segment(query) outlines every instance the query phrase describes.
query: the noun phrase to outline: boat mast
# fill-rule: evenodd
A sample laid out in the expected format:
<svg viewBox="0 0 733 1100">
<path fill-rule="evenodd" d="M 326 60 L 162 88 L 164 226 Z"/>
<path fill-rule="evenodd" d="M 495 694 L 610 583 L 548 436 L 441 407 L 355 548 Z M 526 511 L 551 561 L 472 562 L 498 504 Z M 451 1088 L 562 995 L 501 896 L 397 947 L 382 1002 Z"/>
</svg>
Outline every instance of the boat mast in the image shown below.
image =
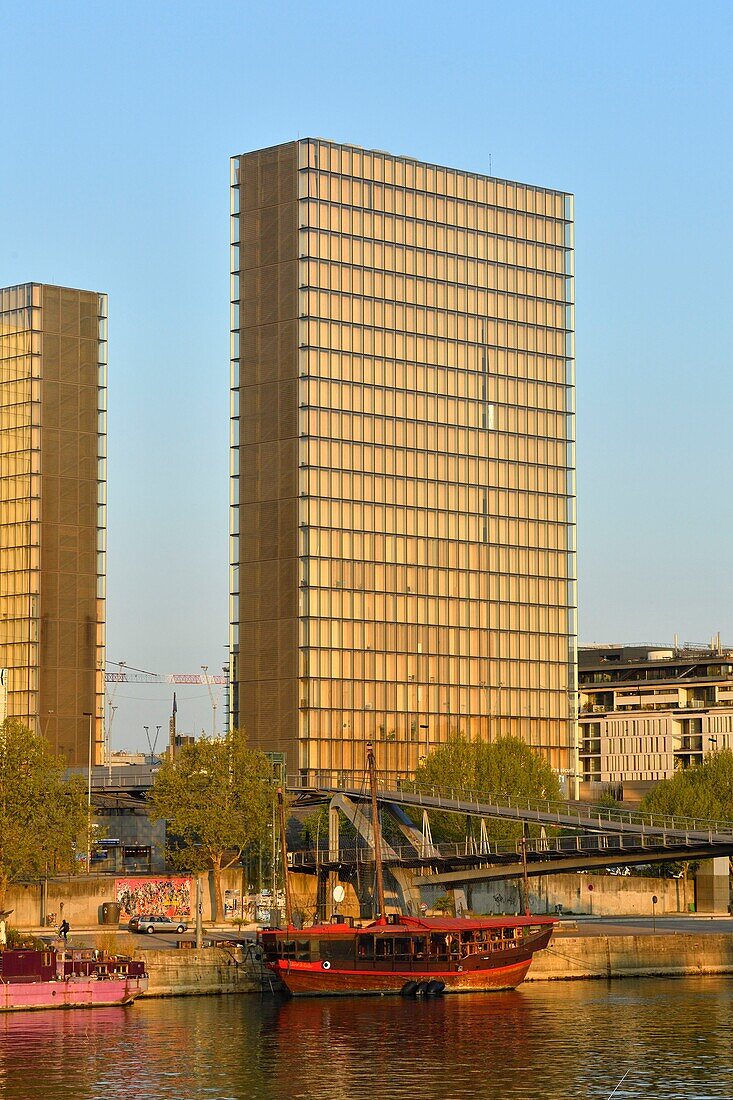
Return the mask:
<svg viewBox="0 0 733 1100">
<path fill-rule="evenodd" d="M 524 902 L 525 916 L 530 916 L 529 889 L 529 885 L 527 863 L 527 836 L 523 835 L 521 839 L 521 850 L 523 878 L 524 896 Z"/>
<path fill-rule="evenodd" d="M 367 764 L 371 796 L 373 841 L 374 847 L 378 909 L 377 919 L 384 919 L 386 915 L 383 876 L 381 840 L 381 831 L 379 822 L 377 800 L 376 768 L 374 751 L 372 743 L 368 742 L 366 747 L 367 751 Z"/>
<path fill-rule="evenodd" d="M 292 913 L 289 874 L 287 855 L 286 827 L 284 797 L 282 788 L 277 788 L 277 797 L 279 817 L 281 855 L 283 870 L 283 878 L 285 901 L 285 906 L 286 928 L 290 927 L 292 923 Z"/>
</svg>

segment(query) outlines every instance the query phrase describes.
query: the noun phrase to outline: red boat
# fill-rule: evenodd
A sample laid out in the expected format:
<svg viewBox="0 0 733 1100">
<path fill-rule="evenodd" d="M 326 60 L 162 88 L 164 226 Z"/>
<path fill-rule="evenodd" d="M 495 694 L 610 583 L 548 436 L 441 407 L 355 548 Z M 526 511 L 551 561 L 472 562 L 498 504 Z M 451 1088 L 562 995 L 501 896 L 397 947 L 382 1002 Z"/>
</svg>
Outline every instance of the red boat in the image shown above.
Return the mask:
<svg viewBox="0 0 733 1100">
<path fill-rule="evenodd" d="M 40 950 L 6 950 L 0 953 L 0 1012 L 55 1008 L 82 1008 L 128 1004 L 147 990 L 148 980 L 144 962 L 116 956 L 107 956 L 95 950 L 57 951 L 51 948 Z"/>
<path fill-rule="evenodd" d="M 332 922 L 303 929 L 294 928 L 290 916 L 290 896 L 287 869 L 285 873 L 286 928 L 260 931 L 259 938 L 266 966 L 279 977 L 292 995 L 375 994 L 431 995 L 446 992 L 478 992 L 513 989 L 525 979 L 534 952 L 548 946 L 556 919 L 528 915 L 479 918 L 423 918 L 386 914 L 381 859 L 381 841 L 377 810 L 375 765 L 372 745 L 366 746 L 371 789 L 377 895 L 379 910 L 378 920 L 360 927 L 344 917 L 332 917 Z M 279 791 L 281 844 L 283 848 L 283 866 L 287 868 L 283 798 Z"/>
<path fill-rule="evenodd" d="M 547 947 L 555 921 L 551 918 L 529 917 L 506 917 L 475 919 L 405 917 L 394 915 L 357 928 L 345 923 L 328 924 L 300 930 L 294 928 L 266 930 L 259 933 L 266 966 L 276 973 L 291 994 L 300 995 L 473 992 L 513 989 L 526 977 L 534 951 Z"/>
</svg>

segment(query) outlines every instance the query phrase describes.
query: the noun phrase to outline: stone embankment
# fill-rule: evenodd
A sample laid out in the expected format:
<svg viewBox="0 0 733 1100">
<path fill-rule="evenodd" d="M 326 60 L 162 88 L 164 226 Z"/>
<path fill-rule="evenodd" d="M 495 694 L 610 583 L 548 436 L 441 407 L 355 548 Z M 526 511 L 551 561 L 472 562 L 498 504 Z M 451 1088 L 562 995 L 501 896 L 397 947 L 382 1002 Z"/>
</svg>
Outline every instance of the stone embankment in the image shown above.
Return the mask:
<svg viewBox="0 0 733 1100">
<path fill-rule="evenodd" d="M 733 973 L 733 936 L 727 934 L 661 933 L 638 935 L 554 936 L 549 947 L 535 956 L 527 980 L 537 981 L 658 976 L 678 976 Z"/>
<path fill-rule="evenodd" d="M 254 957 L 250 951 L 237 947 L 212 947 L 203 949 L 145 951 L 141 957 L 145 959 L 149 976 L 149 987 L 146 997 L 158 997 L 217 994 L 269 992 L 272 987 L 269 974 Z"/>
<path fill-rule="evenodd" d="M 556 981 L 661 976 L 673 977 L 710 974 L 733 973 L 733 936 L 726 934 L 661 933 L 644 935 L 555 936 L 550 947 L 535 956 L 527 981 Z M 149 973 L 149 997 L 275 992 L 276 982 L 247 949 L 217 947 L 199 950 L 144 951 Z"/>
</svg>

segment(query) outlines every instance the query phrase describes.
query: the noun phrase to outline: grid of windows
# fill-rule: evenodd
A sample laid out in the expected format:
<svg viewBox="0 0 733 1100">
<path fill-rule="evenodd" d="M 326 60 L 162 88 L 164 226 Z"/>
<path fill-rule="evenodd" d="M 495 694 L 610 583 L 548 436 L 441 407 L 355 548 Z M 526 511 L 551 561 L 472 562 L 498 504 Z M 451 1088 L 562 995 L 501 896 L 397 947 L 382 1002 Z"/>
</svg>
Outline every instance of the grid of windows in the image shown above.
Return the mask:
<svg viewBox="0 0 733 1100">
<path fill-rule="evenodd" d="M 573 774 L 575 651 L 572 204 L 570 196 L 324 142 L 309 140 L 234 159 L 232 182 L 233 583 L 232 626 L 234 714 L 258 741 L 292 742 L 288 765 L 308 772 L 362 767 L 364 740 L 381 740 L 380 766 L 397 775 L 411 772 L 428 749 L 454 732 L 488 740 L 511 732 L 544 751 L 559 770 Z M 297 571 L 279 570 L 280 606 L 257 595 L 282 538 L 283 561 L 297 554 Z M 297 240 L 288 236 L 289 181 L 297 188 Z M 290 344 L 297 346 L 297 360 L 267 361 Z M 297 488 L 281 480 L 297 462 Z M 297 670 L 286 659 L 297 643 Z M 291 677 L 296 675 L 297 697 L 293 706 Z"/>
<path fill-rule="evenodd" d="M 22 719 L 40 732 L 72 763 L 87 763 L 89 712 L 96 717 L 96 745 L 103 741 L 106 495 L 106 297 L 95 293 L 29 284 L 0 290 L 0 622 L 0 667 L 8 668 L 8 715 Z"/>
</svg>

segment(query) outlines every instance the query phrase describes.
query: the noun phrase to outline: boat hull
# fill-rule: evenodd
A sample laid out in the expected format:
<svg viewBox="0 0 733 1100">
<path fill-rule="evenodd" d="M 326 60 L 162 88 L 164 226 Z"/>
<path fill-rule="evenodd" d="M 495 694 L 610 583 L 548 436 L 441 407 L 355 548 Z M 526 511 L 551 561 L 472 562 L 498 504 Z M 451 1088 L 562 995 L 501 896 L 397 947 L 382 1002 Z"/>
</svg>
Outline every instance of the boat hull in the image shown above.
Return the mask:
<svg viewBox="0 0 733 1100">
<path fill-rule="evenodd" d="M 268 964 L 269 968 L 276 973 L 292 996 L 375 995 L 399 994 L 408 982 L 424 982 L 439 981 L 445 984 L 444 993 L 495 992 L 514 989 L 523 981 L 531 964 L 531 957 L 489 969 L 441 970 L 432 969 L 423 973 L 415 970 L 375 971 L 339 970 L 334 967 L 324 970 L 320 964 L 303 963 L 287 960 Z"/>
<path fill-rule="evenodd" d="M 0 1012 L 4 1012 L 123 1005 L 129 1004 L 147 990 L 148 980 L 146 976 L 100 980 L 92 978 L 71 978 L 67 980 L 15 982 L 0 983 Z"/>
</svg>

